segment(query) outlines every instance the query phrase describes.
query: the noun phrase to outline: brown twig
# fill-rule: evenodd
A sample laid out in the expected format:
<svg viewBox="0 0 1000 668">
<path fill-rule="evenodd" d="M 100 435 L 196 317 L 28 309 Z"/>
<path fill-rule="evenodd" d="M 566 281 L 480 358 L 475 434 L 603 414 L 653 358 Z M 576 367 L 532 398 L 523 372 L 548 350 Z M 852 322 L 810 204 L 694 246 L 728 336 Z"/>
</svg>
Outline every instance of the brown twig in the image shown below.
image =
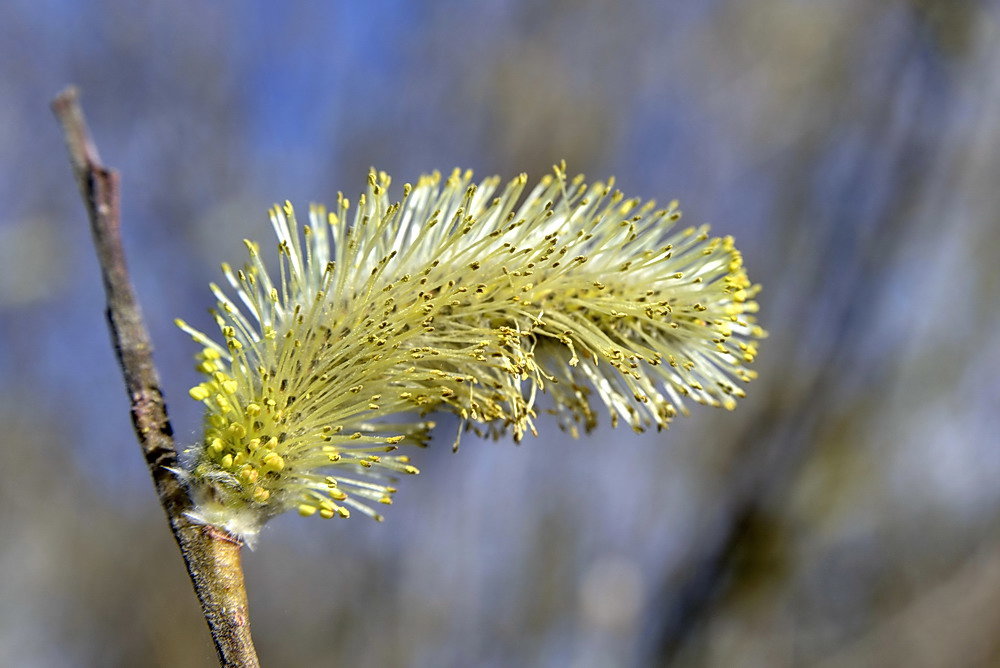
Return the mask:
<svg viewBox="0 0 1000 668">
<path fill-rule="evenodd" d="M 188 570 L 218 652 L 221 665 L 227 667 L 259 667 L 251 636 L 247 599 L 240 559 L 240 543 L 218 530 L 191 522 L 185 514 L 192 506 L 187 491 L 170 469 L 177 466 L 177 455 L 148 335 L 126 266 L 120 232 L 120 181 L 118 173 L 103 165 L 88 131 L 75 87 L 69 87 L 52 101 L 52 109 L 61 123 L 71 162 L 89 218 L 107 297 L 107 317 L 114 347 L 122 369 L 130 401 L 133 424 L 161 503 Z"/>
</svg>

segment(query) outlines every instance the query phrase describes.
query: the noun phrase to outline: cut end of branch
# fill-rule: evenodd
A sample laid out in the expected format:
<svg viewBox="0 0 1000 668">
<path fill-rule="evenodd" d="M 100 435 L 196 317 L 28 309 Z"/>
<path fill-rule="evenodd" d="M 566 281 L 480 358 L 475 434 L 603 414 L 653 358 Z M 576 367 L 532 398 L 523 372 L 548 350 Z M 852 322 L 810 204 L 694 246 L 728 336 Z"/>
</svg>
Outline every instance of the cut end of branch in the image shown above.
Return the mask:
<svg viewBox="0 0 1000 668">
<path fill-rule="evenodd" d="M 54 98 L 51 104 L 52 110 L 62 126 L 66 143 L 70 153 L 71 160 L 74 170 L 78 177 L 87 168 L 105 170 L 96 146 L 92 140 L 79 102 L 80 92 L 76 86 L 70 85 Z"/>
<path fill-rule="evenodd" d="M 61 109 L 78 103 L 79 96 L 80 92 L 78 87 L 74 85 L 69 85 L 59 93 L 53 100 L 51 105 L 54 112 L 59 115 Z"/>
</svg>

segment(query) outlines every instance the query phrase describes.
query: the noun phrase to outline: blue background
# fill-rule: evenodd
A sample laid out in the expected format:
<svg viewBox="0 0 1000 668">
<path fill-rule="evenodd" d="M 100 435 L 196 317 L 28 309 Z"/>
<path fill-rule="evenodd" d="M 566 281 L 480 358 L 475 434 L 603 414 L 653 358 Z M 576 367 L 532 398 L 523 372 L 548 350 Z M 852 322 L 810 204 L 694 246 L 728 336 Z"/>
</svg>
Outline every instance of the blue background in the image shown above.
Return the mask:
<svg viewBox="0 0 1000 668">
<path fill-rule="evenodd" d="M 221 2 L 7 0 L 0 11 L 0 445 L 0 665 L 214 665 L 213 651 L 130 429 L 128 406 L 103 319 L 103 297 L 89 232 L 48 101 L 68 83 L 78 84 L 103 160 L 122 171 L 124 239 L 180 444 L 197 439 L 201 412 L 185 391 L 196 381 L 190 340 L 171 325 L 176 316 L 210 329 L 208 281 L 217 280 L 219 261 L 242 262 L 244 237 L 268 240 L 267 206 L 288 198 L 298 206 L 361 192 L 369 165 L 388 171 L 401 184 L 429 170 L 471 166 L 479 174 L 540 176 L 561 159 L 595 179 L 614 174 L 627 195 L 681 201 L 687 220 L 736 237 L 753 280 L 763 283 L 762 321 L 769 331 L 749 396 L 733 414 L 700 407 L 665 433 L 639 436 L 605 426 L 586 439 L 570 441 L 550 423 L 519 447 L 467 438 L 457 456 L 449 451 L 455 423 L 444 419 L 437 444 L 420 457 L 421 476 L 405 480 L 384 524 L 279 518 L 245 558 L 257 642 L 264 665 L 452 666 L 813 665 L 985 665 L 1000 660 L 1000 437 L 1000 272 L 1000 50 L 998 5 L 985 0 L 720 0 L 670 3 L 600 0 Z"/>
</svg>

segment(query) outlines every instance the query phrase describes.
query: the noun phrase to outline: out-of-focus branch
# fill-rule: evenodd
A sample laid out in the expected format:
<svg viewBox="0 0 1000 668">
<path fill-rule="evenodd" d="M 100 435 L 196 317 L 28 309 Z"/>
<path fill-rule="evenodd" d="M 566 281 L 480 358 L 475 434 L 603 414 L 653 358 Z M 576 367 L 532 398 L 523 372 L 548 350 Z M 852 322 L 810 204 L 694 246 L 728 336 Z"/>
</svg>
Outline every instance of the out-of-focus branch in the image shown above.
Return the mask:
<svg viewBox="0 0 1000 668">
<path fill-rule="evenodd" d="M 897 95 L 886 94 L 865 119 L 862 145 L 872 152 L 886 144 L 885 138 L 894 132 L 899 141 L 882 149 L 893 162 L 884 186 L 881 210 L 873 214 L 866 244 L 849 253 L 822 252 L 811 271 L 815 286 L 803 289 L 796 321 L 809 319 L 812 305 L 822 300 L 829 313 L 828 323 L 840 333 L 827 349 L 811 350 L 817 372 L 798 386 L 776 385 L 763 410 L 750 420 L 736 442 L 732 467 L 712 521 L 704 523 L 706 527 L 688 562 L 671 574 L 660 595 L 664 611 L 657 630 L 657 657 L 665 666 L 673 662 L 684 645 L 736 583 L 733 573 L 738 559 L 757 536 L 754 524 L 768 515 L 768 506 L 783 495 L 811 454 L 830 418 L 829 410 L 866 332 L 865 325 L 874 321 L 879 298 L 857 299 L 858 294 L 889 283 L 880 279 L 901 249 L 902 229 L 912 221 L 912 205 L 907 194 L 924 192 L 943 150 L 940 138 L 926 139 L 919 129 L 902 125 L 893 108 Z M 922 31 L 912 30 L 892 48 L 893 59 L 886 80 L 902 87 L 903 72 L 911 71 L 910 86 L 915 81 L 913 63 L 923 57 Z M 785 220 L 800 221 L 813 205 L 802 198 L 808 187 L 788 187 L 792 194 Z M 876 363 L 865 363 L 865 374 L 870 378 L 887 373 L 899 357 L 886 354 Z M 837 227 L 855 214 L 848 196 L 839 197 L 833 221 Z M 924 94 L 913 106 L 915 118 L 931 103 L 941 117 L 952 110 Z M 835 274 L 840 284 L 836 294 L 827 294 L 823 286 Z M 921 84 L 930 87 L 928 71 L 922 71 Z M 855 172 L 864 175 L 863 162 Z"/>
<path fill-rule="evenodd" d="M 151 344 L 128 273 L 120 233 L 120 174 L 103 165 L 88 130 L 75 87 L 69 87 L 54 99 L 52 108 L 62 126 L 72 165 L 88 215 L 106 292 L 108 321 L 114 347 L 122 369 L 131 407 L 132 421 L 156 489 L 199 599 L 222 665 L 228 667 L 259 667 L 251 636 L 247 599 L 240 559 L 240 543 L 212 528 L 193 523 L 184 515 L 191 505 L 187 491 L 170 469 L 177 466 L 177 455 L 156 369 L 153 363 Z"/>
</svg>

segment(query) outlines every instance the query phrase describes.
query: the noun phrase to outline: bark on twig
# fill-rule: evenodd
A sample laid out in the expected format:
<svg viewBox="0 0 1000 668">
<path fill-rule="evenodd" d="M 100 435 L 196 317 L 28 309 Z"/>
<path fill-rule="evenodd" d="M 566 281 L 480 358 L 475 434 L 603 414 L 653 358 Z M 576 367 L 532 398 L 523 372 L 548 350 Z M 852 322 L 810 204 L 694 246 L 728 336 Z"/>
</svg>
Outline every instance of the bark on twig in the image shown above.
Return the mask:
<svg viewBox="0 0 1000 668">
<path fill-rule="evenodd" d="M 259 662 L 252 642 L 246 593 L 240 559 L 240 543 L 219 530 L 192 522 L 184 514 L 192 505 L 186 489 L 169 469 L 178 465 L 177 455 L 156 369 L 152 360 L 152 347 L 128 273 L 121 241 L 119 174 L 103 165 L 88 131 L 75 87 L 69 87 L 54 99 L 52 108 L 62 126 L 73 169 L 87 210 L 107 297 L 107 317 L 114 347 L 122 369 L 131 407 L 132 421 L 161 503 L 188 570 L 218 652 L 221 665 L 227 667 L 257 667 Z"/>
</svg>

